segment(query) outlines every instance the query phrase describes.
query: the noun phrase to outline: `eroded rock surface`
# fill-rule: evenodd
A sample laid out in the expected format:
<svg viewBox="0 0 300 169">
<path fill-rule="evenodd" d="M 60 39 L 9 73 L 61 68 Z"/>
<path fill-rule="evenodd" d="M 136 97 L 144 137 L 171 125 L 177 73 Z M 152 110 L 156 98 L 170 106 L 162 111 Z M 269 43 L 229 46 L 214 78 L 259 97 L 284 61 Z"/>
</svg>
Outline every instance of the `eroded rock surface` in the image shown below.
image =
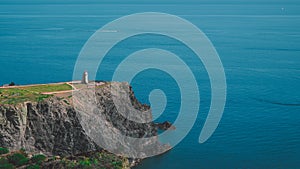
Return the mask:
<svg viewBox="0 0 300 169">
<path fill-rule="evenodd" d="M 128 83 L 118 83 L 114 82 L 93 88 L 88 88 L 76 91 L 72 97 L 66 98 L 51 97 L 39 102 L 30 102 L 14 105 L 0 105 L 0 146 L 12 149 L 17 149 L 24 148 L 31 152 L 41 152 L 48 155 L 59 155 L 63 156 L 72 155 L 85 152 L 100 150 L 99 144 L 104 146 L 105 148 L 117 150 L 122 147 L 126 153 L 131 153 L 135 157 L 146 157 L 150 154 L 166 151 L 168 147 L 159 144 L 155 135 L 157 134 L 157 125 L 151 122 L 152 116 L 150 107 L 142 104 L 136 99 L 132 90 Z M 136 140 L 129 140 L 132 138 L 151 138 L 146 141 L 136 142 Z M 138 147 L 132 151 L 131 144 L 134 144 Z M 113 138 L 111 141 L 106 138 Z"/>
</svg>

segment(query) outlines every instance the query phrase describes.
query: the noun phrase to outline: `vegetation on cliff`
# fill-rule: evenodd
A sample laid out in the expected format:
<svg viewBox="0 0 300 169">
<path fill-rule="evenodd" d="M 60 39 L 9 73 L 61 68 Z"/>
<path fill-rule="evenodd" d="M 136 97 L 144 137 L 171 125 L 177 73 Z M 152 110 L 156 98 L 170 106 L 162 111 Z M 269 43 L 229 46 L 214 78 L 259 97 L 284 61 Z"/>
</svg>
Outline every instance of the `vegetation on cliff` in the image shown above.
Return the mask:
<svg viewBox="0 0 300 169">
<path fill-rule="evenodd" d="M 54 92 L 61 91 L 72 90 L 71 86 L 65 83 L 60 83 L 62 84 L 50 84 L 44 85 L 24 86 L 19 86 L 4 88 L 0 88 L 0 104 L 15 104 L 24 102 L 29 101 L 40 101 L 51 96 L 52 95 L 47 95 L 42 93 L 49 92 Z"/>
<path fill-rule="evenodd" d="M 23 169 L 36 169 L 45 168 L 66 169 L 64 168 L 75 169 L 79 168 L 86 169 L 98 168 L 101 169 L 126 169 L 130 168 L 129 165 L 128 159 L 118 156 L 114 155 L 103 150 L 101 151 L 92 152 L 84 153 L 72 156 L 61 158 L 58 156 L 47 157 L 42 154 L 34 154 L 36 155 L 28 154 L 24 149 L 20 149 L 22 150 L 12 152 L 6 151 L 0 157 L 0 169 L 12 169 L 16 168 Z M 0 149 L 8 149 L 0 147 Z"/>
</svg>

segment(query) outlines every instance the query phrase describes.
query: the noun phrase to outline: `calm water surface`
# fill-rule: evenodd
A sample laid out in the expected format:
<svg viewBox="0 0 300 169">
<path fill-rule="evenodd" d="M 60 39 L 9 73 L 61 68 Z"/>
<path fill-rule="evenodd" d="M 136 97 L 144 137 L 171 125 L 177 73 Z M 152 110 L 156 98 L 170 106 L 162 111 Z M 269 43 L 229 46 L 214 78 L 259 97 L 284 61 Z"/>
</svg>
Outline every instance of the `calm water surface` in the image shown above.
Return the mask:
<svg viewBox="0 0 300 169">
<path fill-rule="evenodd" d="M 0 84 L 6 84 L 13 81 L 19 84 L 45 83 L 71 80 L 74 66 L 79 52 L 86 41 L 96 30 L 105 24 L 124 15 L 140 12 L 152 11 L 169 13 L 185 18 L 200 28 L 211 40 L 218 52 L 223 63 L 227 79 L 228 91 L 226 107 L 220 125 L 212 137 L 203 144 L 198 144 L 198 138 L 210 105 L 210 86 L 208 77 L 201 62 L 188 65 L 198 73 L 197 81 L 200 85 L 201 103 L 199 114 L 196 123 L 191 131 L 183 141 L 166 154 L 144 160 L 136 169 L 196 168 L 300 168 L 300 50 L 300 3 L 290 1 L 275 4 L 261 3 L 242 4 L 237 2 L 228 4 L 147 4 L 111 4 L 45 3 L 12 3 L 8 2 L 0 2 Z M 178 88 L 174 80 L 166 74 L 157 70 L 150 70 L 139 73 L 131 83 L 137 96 L 142 102 L 149 103 L 148 96 L 152 89 L 161 88 L 168 98 L 168 104 L 164 113 L 156 120 L 161 121 L 166 120 L 175 121 L 179 109 L 180 99 Z M 117 45 L 103 63 L 97 75 L 97 79 L 110 80 L 114 65 L 119 63 L 121 56 L 128 54 L 136 50 L 151 47 L 161 47 L 170 50 L 188 60 L 191 53 L 185 46 L 174 40 L 164 37 L 152 35 L 145 35 L 131 38 Z"/>
</svg>

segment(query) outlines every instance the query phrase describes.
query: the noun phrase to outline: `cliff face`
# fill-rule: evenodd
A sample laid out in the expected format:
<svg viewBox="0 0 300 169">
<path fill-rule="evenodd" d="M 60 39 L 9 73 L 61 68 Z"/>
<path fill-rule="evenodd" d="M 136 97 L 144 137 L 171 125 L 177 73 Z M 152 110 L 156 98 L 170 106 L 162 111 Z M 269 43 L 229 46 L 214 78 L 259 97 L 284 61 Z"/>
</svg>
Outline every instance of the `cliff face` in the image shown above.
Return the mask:
<svg viewBox="0 0 300 169">
<path fill-rule="evenodd" d="M 151 122 L 152 118 L 150 107 L 142 104 L 135 98 L 130 86 L 126 83 L 113 83 L 118 90 L 112 90 L 112 83 L 108 83 L 100 87 L 96 87 L 95 91 L 88 89 L 83 89 L 76 92 L 76 98 L 66 97 L 68 98 L 51 97 L 39 102 L 30 102 L 14 105 L 0 105 L 0 147 L 7 147 L 11 149 L 17 149 L 24 148 L 31 152 L 42 152 L 48 155 L 60 155 L 64 156 L 102 149 L 89 137 L 94 133 L 87 131 L 86 124 L 93 125 L 84 116 L 90 112 L 85 112 L 89 108 L 94 111 L 91 106 L 97 107 L 98 113 L 104 114 L 106 127 L 111 128 L 117 128 L 123 134 L 132 137 L 140 138 L 154 136 L 157 132 L 155 125 Z M 141 120 L 147 123 L 139 123 L 128 120 L 126 116 L 130 117 L 131 111 L 143 112 L 136 117 Z M 125 142 L 117 139 L 111 145 L 121 144 L 126 148 Z M 121 105 L 121 107 L 116 107 L 113 97 L 117 96 L 117 105 Z M 152 145 L 158 146 L 156 139 L 153 139 Z M 102 123 L 101 119 L 93 118 L 96 122 L 99 121 Z M 119 114 L 120 109 L 126 114 Z M 95 94 L 95 102 L 91 97 Z M 135 110 L 128 108 L 133 106 Z M 126 99 L 128 95 L 130 99 Z"/>
<path fill-rule="evenodd" d="M 24 148 L 29 151 L 34 152 L 42 152 L 51 155 L 67 155 L 76 154 L 85 151 L 97 150 L 97 146 L 86 136 L 78 120 L 76 113 L 73 108 L 62 103 L 56 98 L 53 98 L 37 103 L 26 103 L 15 106 L 0 106 L 0 117 L 1 121 L 0 126 L 0 146 L 4 147 L 8 147 L 12 149 L 17 149 Z"/>
</svg>

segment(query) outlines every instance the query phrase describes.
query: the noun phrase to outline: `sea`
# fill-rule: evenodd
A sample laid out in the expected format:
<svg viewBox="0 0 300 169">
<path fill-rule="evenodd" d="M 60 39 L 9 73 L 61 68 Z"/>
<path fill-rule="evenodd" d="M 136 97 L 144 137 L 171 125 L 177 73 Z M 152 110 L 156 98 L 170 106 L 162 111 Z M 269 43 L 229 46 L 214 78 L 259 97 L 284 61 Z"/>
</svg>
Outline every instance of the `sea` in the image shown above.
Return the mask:
<svg viewBox="0 0 300 169">
<path fill-rule="evenodd" d="M 143 160 L 135 169 L 269 169 L 295 169 L 300 168 L 300 18 L 300 2 L 291 0 L 282 1 L 276 0 L 247 1 L 239 0 L 222 1 L 218 0 L 207 1 L 175 1 L 136 1 L 132 0 L 127 2 L 118 0 L 110 1 L 77 0 L 73 1 L 2 0 L 0 4 L 0 85 L 7 84 L 13 82 L 20 85 L 72 81 L 74 68 L 81 49 L 89 38 L 102 26 L 123 16 L 145 12 L 159 12 L 174 15 L 184 19 L 198 27 L 209 39 L 218 53 L 223 66 L 226 77 L 227 91 L 226 102 L 221 121 L 212 136 L 205 143 L 199 143 L 199 136 L 211 105 L 211 90 L 210 78 L 203 63 L 190 56 L 195 55 L 187 45 L 169 37 L 153 34 L 145 34 L 132 37 L 118 43 L 104 58 L 95 75 L 97 80 L 111 81 L 114 70 L 126 56 L 136 51 L 149 48 L 161 48 L 172 52 L 181 58 L 193 72 L 201 95 L 199 110 L 193 126 L 182 141 L 166 153 Z M 166 103 L 164 110 L 160 113 L 153 107 L 155 121 L 161 122 L 166 121 L 175 122 L 181 109 L 182 93 L 175 77 L 159 69 L 147 69 L 138 73 L 130 82 L 137 98 L 143 103 L 151 104 L 151 91 L 158 89 L 164 92 Z M 192 36 L 188 30 L 184 30 L 187 38 Z M 163 64 L 176 70 L 176 65 Z M 107 30 L 112 32 L 119 30 Z"/>
</svg>

